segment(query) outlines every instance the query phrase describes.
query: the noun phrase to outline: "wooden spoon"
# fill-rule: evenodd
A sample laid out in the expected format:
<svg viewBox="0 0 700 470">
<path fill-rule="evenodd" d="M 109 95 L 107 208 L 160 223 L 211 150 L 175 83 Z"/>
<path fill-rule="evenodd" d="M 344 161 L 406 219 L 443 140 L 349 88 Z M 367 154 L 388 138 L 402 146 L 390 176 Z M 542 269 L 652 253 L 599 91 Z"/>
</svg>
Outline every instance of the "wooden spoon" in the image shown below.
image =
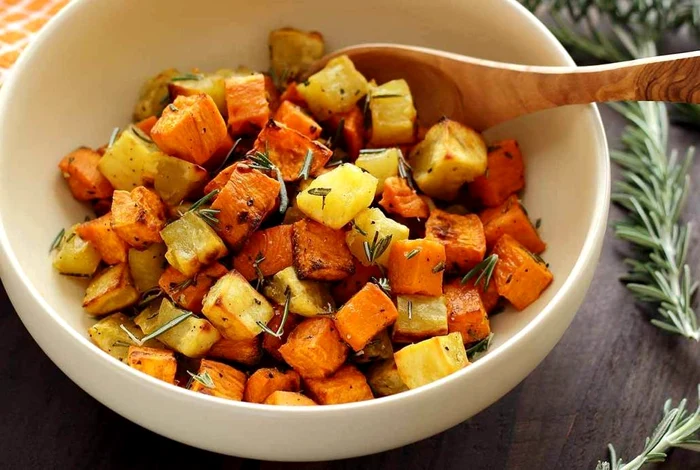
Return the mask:
<svg viewBox="0 0 700 470">
<path fill-rule="evenodd" d="M 381 83 L 392 79 L 405 78 L 410 87 L 423 124 L 432 124 L 444 115 L 462 122 L 480 131 L 526 114 L 558 106 L 613 101 L 658 101 L 700 103 L 700 51 L 602 65 L 578 67 L 546 66 L 531 66 L 496 62 L 432 49 L 392 44 L 363 44 L 342 49 L 326 56 L 312 65 L 307 76 L 319 70 L 333 57 L 346 54 L 364 75 Z"/>
</svg>

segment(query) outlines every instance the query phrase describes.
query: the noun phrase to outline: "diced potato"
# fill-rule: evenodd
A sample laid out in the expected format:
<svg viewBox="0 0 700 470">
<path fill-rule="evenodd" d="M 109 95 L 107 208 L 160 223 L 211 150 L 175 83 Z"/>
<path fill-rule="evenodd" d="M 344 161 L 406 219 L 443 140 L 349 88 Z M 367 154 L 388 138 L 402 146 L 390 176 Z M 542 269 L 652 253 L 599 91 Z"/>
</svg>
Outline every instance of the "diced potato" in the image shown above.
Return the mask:
<svg viewBox="0 0 700 470">
<path fill-rule="evenodd" d="M 203 93 L 210 96 L 223 116 L 226 112 L 225 87 L 224 83 L 225 77 L 220 74 L 186 74 L 172 77 L 176 79 L 170 81 L 168 85 L 169 95 L 174 100 L 178 95 L 189 96 Z M 192 79 L 182 80 L 191 76 Z"/>
<path fill-rule="evenodd" d="M 390 148 L 386 149 L 367 149 L 361 151 L 355 163 L 356 166 L 367 171 L 378 180 L 376 191 L 376 195 L 382 194 L 385 180 L 392 176 L 397 176 L 399 173 L 398 167 L 399 163 L 399 154 L 400 150 L 397 148 Z"/>
<path fill-rule="evenodd" d="M 191 315 L 176 325 L 157 336 L 158 340 L 174 350 L 188 357 L 203 357 L 221 337 L 219 333 L 209 321 Z M 168 299 L 164 298 L 161 302 L 160 307 L 156 313 L 155 307 L 146 309 L 133 320 L 145 334 L 150 334 L 177 318 L 187 313 L 187 311 L 179 309 Z"/>
<path fill-rule="evenodd" d="M 393 327 L 393 341 L 401 343 L 408 343 L 434 336 L 447 334 L 448 328 L 447 309 L 444 296 L 432 297 L 413 295 L 397 296 L 397 302 L 399 315 Z"/>
<path fill-rule="evenodd" d="M 83 306 L 88 313 L 98 316 L 113 312 L 130 306 L 137 302 L 139 298 L 139 293 L 133 284 L 127 263 L 121 263 L 109 267 L 97 274 L 91 281 L 87 288 L 83 301 Z"/>
<path fill-rule="evenodd" d="M 372 122 L 372 131 L 370 144 L 375 147 L 386 145 L 406 144 L 414 142 L 416 111 L 413 102 L 411 92 L 406 81 L 401 79 L 391 81 L 370 90 L 370 107 Z"/>
<path fill-rule="evenodd" d="M 127 364 L 135 369 L 171 384 L 175 384 L 175 375 L 177 371 L 177 362 L 172 351 L 147 347 L 130 346 L 127 355 Z"/>
<path fill-rule="evenodd" d="M 133 248 L 128 251 L 128 262 L 131 274 L 135 285 L 140 292 L 144 292 L 154 287 L 158 286 L 159 279 L 165 268 L 166 263 L 165 254 L 167 247 L 162 243 L 156 243 L 141 251 Z"/>
<path fill-rule="evenodd" d="M 317 32 L 306 32 L 291 28 L 281 28 L 270 32 L 268 43 L 269 43 L 271 68 L 278 77 L 293 79 L 303 72 L 314 62 L 322 57 L 324 53 L 324 43 L 323 36 Z"/>
<path fill-rule="evenodd" d="M 199 271 L 201 267 L 205 266 L 227 254 L 227 250 L 222 240 L 208 224 L 193 212 L 186 212 L 181 218 L 167 225 L 161 232 L 162 239 L 168 247 L 165 257 L 172 266 L 186 276 L 191 277 Z"/>
<path fill-rule="evenodd" d="M 485 173 L 487 165 L 487 147 L 481 135 L 475 131 L 457 122 L 445 118 L 430 128 L 423 141 L 414 147 L 410 154 L 409 162 L 412 167 L 414 180 L 423 192 L 432 197 L 445 200 L 453 200 L 463 184 L 471 181 Z"/>
<path fill-rule="evenodd" d="M 75 226 L 62 235 L 53 254 L 53 260 L 52 265 L 59 273 L 71 276 L 88 277 L 94 274 L 101 260 L 100 252 L 90 243 L 79 237 L 75 232 Z"/>
<path fill-rule="evenodd" d="M 347 112 L 363 97 L 368 93 L 368 83 L 364 76 L 357 70 L 352 62 L 345 54 L 329 61 L 323 69 L 313 75 L 305 82 L 297 85 L 298 92 L 306 101 L 313 114 L 322 121 L 327 119 L 333 114 Z"/>
<path fill-rule="evenodd" d="M 197 376 L 198 379 L 193 378 L 190 384 L 189 389 L 193 391 L 217 397 L 238 401 L 242 400 L 246 382 L 246 374 L 228 365 L 205 359 L 201 361 Z"/>
<path fill-rule="evenodd" d="M 200 166 L 175 157 L 164 156 L 158 160 L 156 174 L 154 178 L 154 189 L 168 205 L 176 205 L 202 188 L 208 180 L 208 172 Z"/>
<path fill-rule="evenodd" d="M 333 307 L 334 302 L 327 285 L 319 282 L 304 280 L 299 279 L 294 268 L 290 266 L 274 275 L 266 284 L 264 288 L 264 295 L 281 305 L 284 305 L 286 298 L 285 290 L 289 289 L 290 293 L 290 303 L 289 310 L 293 313 L 308 317 L 312 317 L 324 312 L 328 312 L 329 306 Z"/>
<path fill-rule="evenodd" d="M 445 336 L 436 336 L 418 343 L 407 346 L 394 354 L 396 364 L 400 378 L 410 390 L 440 379 L 449 375 L 469 365 L 461 335 L 457 333 L 451 333 Z"/>
<path fill-rule="evenodd" d="M 399 375 L 396 364 L 392 356 L 391 358 L 374 364 L 369 368 L 367 375 L 368 384 L 376 396 L 387 396 L 399 393 L 408 390 L 408 388 Z"/>
<path fill-rule="evenodd" d="M 310 218 L 334 229 L 339 229 L 349 222 L 361 211 L 369 206 L 373 201 L 378 181 L 375 177 L 352 164 L 343 164 L 326 173 L 321 175 L 311 182 L 308 188 L 298 194 L 296 199 L 299 209 Z"/>
<path fill-rule="evenodd" d="M 141 339 L 144 335 L 137 325 L 128 317 L 122 313 L 114 313 L 100 320 L 88 329 L 88 334 L 91 340 L 101 349 L 122 362 L 126 362 L 129 346 L 135 345 L 128 335 L 121 327 L 121 324 L 130 331 L 137 339 Z M 157 348 L 162 346 L 159 341 L 154 339 L 146 342 L 144 346 Z"/>
<path fill-rule="evenodd" d="M 265 325 L 274 317 L 274 311 L 267 299 L 257 292 L 240 273 L 233 270 L 220 278 L 204 298 L 202 312 L 221 332 L 224 337 L 233 340 L 241 340 L 253 338 L 264 330 L 258 323 Z"/>
<path fill-rule="evenodd" d="M 163 71 L 151 78 L 143 84 L 140 90 L 138 100 L 134 110 L 133 117 L 133 121 L 140 121 L 151 116 L 159 116 L 169 101 L 168 84 L 171 78 L 180 74 L 177 70 L 172 68 Z"/>
<path fill-rule="evenodd" d="M 357 363 L 366 363 L 383 359 L 393 358 L 393 346 L 389 334 L 388 329 L 385 329 L 377 335 L 359 352 L 355 353 L 354 360 Z"/>
<path fill-rule="evenodd" d="M 130 190 L 138 186 L 147 185 L 153 181 L 157 173 L 158 161 L 165 156 L 151 140 L 139 130 L 132 126 L 124 130 L 115 141 L 112 146 L 107 149 L 104 155 L 100 160 L 98 166 L 99 171 L 103 174 L 115 189 Z"/>
<path fill-rule="evenodd" d="M 346 233 L 346 242 L 352 253 L 362 264 L 366 266 L 371 265 L 365 253 L 364 244 L 365 241 L 371 245 L 374 239 L 375 233 L 378 233 L 377 239 L 380 240 L 391 235 L 391 242 L 383 254 L 374 261 L 381 266 L 387 266 L 391 245 L 397 241 L 408 239 L 409 235 L 409 228 L 389 218 L 378 208 L 370 208 L 362 211 L 353 219 L 353 228 Z"/>
</svg>

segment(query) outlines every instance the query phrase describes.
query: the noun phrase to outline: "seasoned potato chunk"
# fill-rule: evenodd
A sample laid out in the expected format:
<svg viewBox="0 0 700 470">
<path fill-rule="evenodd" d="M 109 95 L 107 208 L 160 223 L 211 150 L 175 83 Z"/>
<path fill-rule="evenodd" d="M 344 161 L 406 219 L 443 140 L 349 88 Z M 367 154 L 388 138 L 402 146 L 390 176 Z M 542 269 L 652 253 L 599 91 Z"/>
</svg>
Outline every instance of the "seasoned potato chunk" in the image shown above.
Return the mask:
<svg viewBox="0 0 700 470">
<path fill-rule="evenodd" d="M 200 166 L 175 157 L 164 156 L 158 160 L 156 174 L 154 177 L 154 189 L 166 203 L 172 206 L 177 204 L 194 194 L 204 186 L 208 179 L 208 172 Z"/>
<path fill-rule="evenodd" d="M 189 389 L 193 391 L 217 397 L 238 401 L 242 400 L 246 382 L 246 374 L 228 365 L 210 360 L 204 359 L 200 362 L 200 366 L 197 375 L 192 377 Z"/>
<path fill-rule="evenodd" d="M 398 148 L 390 148 L 386 149 L 369 149 L 361 150 L 355 164 L 358 167 L 367 171 L 377 178 L 378 182 L 376 190 L 377 195 L 381 194 L 384 188 L 384 183 L 386 179 L 393 176 L 397 176 L 399 172 L 398 168 L 400 159 L 399 155 L 400 151 Z"/>
<path fill-rule="evenodd" d="M 480 215 L 482 223 L 487 247 L 492 248 L 503 235 L 507 234 L 514 238 L 529 250 L 534 253 L 541 253 L 546 249 L 546 245 L 540 237 L 535 227 L 531 222 L 524 208 L 516 195 L 512 195 L 500 206 L 484 210 Z"/>
<path fill-rule="evenodd" d="M 250 236 L 243 247 L 233 258 L 233 267 L 249 281 L 257 278 L 270 276 L 292 265 L 293 261 L 292 248 L 292 225 L 281 225 L 262 230 L 258 230 Z"/>
<path fill-rule="evenodd" d="M 304 381 L 306 386 L 307 392 L 315 401 L 322 405 L 339 404 L 369 400 L 374 398 L 365 377 L 358 369 L 351 365 L 345 365 L 334 374 L 325 378 L 309 378 Z"/>
<path fill-rule="evenodd" d="M 207 354 L 207 357 L 218 358 L 239 363 L 248 366 L 254 366 L 259 362 L 262 356 L 261 337 L 258 336 L 251 339 L 239 340 L 230 340 L 226 338 L 222 338 L 214 344 Z M 265 337 L 273 337 L 269 335 Z"/>
<path fill-rule="evenodd" d="M 53 258 L 52 265 L 60 274 L 84 277 L 92 276 L 98 268 L 101 258 L 99 250 L 91 243 L 83 239 L 76 233 L 77 226 L 62 234 L 60 239 L 57 243 L 56 248 L 53 252 Z"/>
<path fill-rule="evenodd" d="M 83 308 L 89 313 L 97 316 L 113 312 L 130 306 L 136 303 L 139 298 L 139 293 L 133 284 L 127 263 L 121 263 L 109 267 L 97 274 L 91 281 L 87 288 L 83 301 Z"/>
<path fill-rule="evenodd" d="M 277 77 L 289 79 L 295 79 L 314 62 L 322 57 L 324 53 L 324 40 L 322 35 L 316 31 L 306 32 L 291 28 L 282 28 L 270 31 L 268 42 L 269 43 L 271 68 Z"/>
<path fill-rule="evenodd" d="M 396 294 L 415 294 L 431 296 L 438 296 L 442 294 L 443 275 L 446 266 L 445 247 L 434 240 L 418 239 L 416 240 L 402 240 L 392 243 L 388 266 L 388 277 L 392 288 L 392 292 Z"/>
<path fill-rule="evenodd" d="M 137 325 L 128 317 L 122 313 L 114 313 L 100 320 L 88 329 L 88 334 L 91 340 L 101 349 L 113 357 L 125 363 L 130 345 L 135 345 L 129 336 L 121 327 L 122 325 L 130 331 L 137 339 L 141 339 L 144 335 Z M 158 341 L 154 339 L 146 342 L 144 346 L 156 348 L 163 345 Z"/>
<path fill-rule="evenodd" d="M 398 317 L 394 325 L 392 339 L 398 343 L 410 343 L 434 336 L 443 335 L 448 332 L 448 321 L 447 308 L 444 296 L 432 297 L 413 295 L 400 296 L 397 297 Z"/>
<path fill-rule="evenodd" d="M 327 285 L 317 282 L 309 280 L 300 280 L 294 268 L 290 266 L 275 274 L 266 284 L 264 288 L 264 295 L 282 306 L 286 302 L 286 291 L 289 290 L 290 296 L 289 311 L 303 316 L 312 317 L 329 310 L 329 304 L 332 308 L 334 303 L 329 291 Z"/>
<path fill-rule="evenodd" d="M 202 310 L 204 314 L 221 332 L 224 337 L 233 340 L 241 340 L 253 338 L 263 331 L 259 323 L 266 325 L 274 315 L 274 311 L 268 300 L 255 290 L 244 277 L 234 270 L 220 278 L 205 297 Z"/>
<path fill-rule="evenodd" d="M 175 384 L 175 376 L 177 369 L 177 362 L 172 351 L 141 346 L 129 346 L 127 357 L 127 364 L 131 367 L 156 378 L 171 384 Z"/>
<path fill-rule="evenodd" d="M 492 207 L 502 205 L 510 195 L 519 191 L 525 186 L 524 167 L 523 158 L 517 141 L 510 139 L 488 147 L 488 154 L 487 173 L 475 179 L 469 186 L 469 194 L 486 206 Z"/>
<path fill-rule="evenodd" d="M 459 123 L 445 118 L 430 128 L 426 135 L 424 140 L 414 147 L 410 154 L 409 161 L 412 167 L 414 180 L 423 192 L 432 197 L 445 200 L 453 200 L 463 184 L 471 181 L 485 173 L 487 165 L 487 147 L 479 133 Z"/>
<path fill-rule="evenodd" d="M 334 321 L 342 339 L 353 348 L 356 352 L 362 350 L 376 335 L 396 321 L 398 314 L 393 302 L 376 284 L 369 283 L 340 308 L 335 317 Z"/>
<path fill-rule="evenodd" d="M 355 363 L 367 363 L 379 360 L 393 358 L 393 347 L 388 329 L 384 329 L 367 343 L 363 349 L 356 353 L 353 359 Z"/>
<path fill-rule="evenodd" d="M 143 249 L 152 243 L 158 243 L 162 241 L 160 232 L 165 226 L 166 220 L 164 203 L 156 193 L 140 185 L 129 192 L 122 190 L 115 190 L 113 197 L 111 219 L 112 228 L 117 235 L 133 247 Z"/>
<path fill-rule="evenodd" d="M 165 258 L 166 246 L 162 243 L 156 243 L 141 251 L 133 248 L 129 250 L 128 255 L 129 268 L 135 285 L 138 289 L 142 293 L 154 287 L 158 286 L 159 279 L 167 263 Z"/>
<path fill-rule="evenodd" d="M 307 188 L 298 194 L 296 199 L 299 209 L 310 218 L 327 226 L 335 229 L 339 229 L 349 222 L 361 211 L 369 206 L 373 201 L 378 181 L 374 176 L 364 172 L 356 166 L 351 164 L 343 164 L 313 180 Z"/>
<path fill-rule="evenodd" d="M 283 406 L 313 406 L 317 405 L 314 401 L 300 393 L 296 392 L 282 391 L 274 391 L 264 402 L 264 404 Z"/>
<path fill-rule="evenodd" d="M 222 115 L 226 115 L 226 105 L 224 76 L 220 74 L 184 74 L 173 78 L 168 84 L 169 95 L 173 99 L 180 95 L 187 96 L 206 94 L 210 96 L 216 105 Z"/>
<path fill-rule="evenodd" d="M 186 212 L 181 218 L 167 225 L 161 232 L 162 238 L 168 248 L 165 257 L 172 266 L 186 276 L 190 277 L 197 273 L 202 267 L 226 255 L 227 250 L 223 242 L 212 228 L 194 212 Z"/>
<path fill-rule="evenodd" d="M 446 302 L 448 317 L 448 330 L 450 333 L 457 332 L 461 334 L 465 344 L 473 343 L 481 340 L 489 336 L 490 332 L 490 325 L 488 317 L 478 289 L 470 285 L 461 283 L 458 278 L 444 285 L 444 297 Z"/>
<path fill-rule="evenodd" d="M 274 116 L 274 120 L 279 122 L 309 138 L 309 139 L 314 140 L 319 138 L 322 130 L 320 125 L 310 116 L 305 113 L 301 107 L 289 101 L 286 100 L 281 103 Z"/>
<path fill-rule="evenodd" d="M 363 265 L 368 266 L 371 264 L 366 255 L 364 244 L 366 241 L 371 246 L 376 235 L 378 241 L 391 236 L 391 241 L 383 253 L 374 260 L 376 264 L 383 266 L 387 266 L 392 245 L 397 242 L 408 238 L 409 234 L 409 228 L 385 216 L 381 210 L 377 208 L 370 208 L 364 210 L 357 214 L 353 221 L 353 228 L 346 233 L 346 242 L 350 250 L 353 254 Z"/>
<path fill-rule="evenodd" d="M 388 82 L 380 86 L 371 88 L 370 93 L 370 107 L 372 122 L 372 129 L 370 145 L 376 147 L 387 145 L 407 144 L 414 142 L 416 112 L 409 86 L 405 80 L 401 79 Z"/>
<path fill-rule="evenodd" d="M 160 159 L 166 156 L 158 148 L 149 137 L 132 125 L 123 131 L 117 138 L 111 147 L 106 149 L 105 153 L 98 163 L 98 169 L 107 179 L 115 189 L 130 191 L 136 187 L 152 183 L 157 173 L 157 166 Z"/>
<path fill-rule="evenodd" d="M 293 252 L 294 266 L 300 278 L 324 281 L 333 281 L 343 279 L 354 272 L 353 257 L 345 242 L 345 233 L 341 230 L 335 230 L 314 221 L 306 219 L 293 224 Z"/>
<path fill-rule="evenodd" d="M 451 333 L 445 336 L 436 336 L 417 343 L 409 345 L 394 354 L 396 364 L 400 378 L 410 390 L 445 377 L 461 369 L 469 364 L 461 335 L 457 333 Z"/>
<path fill-rule="evenodd" d="M 300 388 L 300 377 L 298 373 L 292 370 L 282 372 L 275 368 L 262 368 L 257 370 L 251 375 L 246 384 L 243 400 L 248 402 L 257 403 L 263 403 L 268 396 L 276 391 L 285 391 L 298 392 Z"/>
<path fill-rule="evenodd" d="M 129 245 L 112 229 L 111 222 L 111 211 L 106 215 L 87 221 L 76 226 L 75 232 L 79 237 L 88 242 L 97 249 L 103 261 L 107 264 L 114 264 L 126 262 L 129 248 Z"/>
<path fill-rule="evenodd" d="M 486 241 L 484 233 L 484 228 L 478 216 L 474 214 L 461 215 L 453 214 L 437 209 L 431 212 L 426 225 L 426 239 L 437 241 L 445 246 L 447 269 L 454 272 L 465 272 L 472 268 L 482 260 L 486 251 Z"/>
<path fill-rule="evenodd" d="M 75 150 L 64 157 L 59 164 L 59 168 L 63 176 L 66 180 L 73 196 L 78 200 L 85 201 L 110 197 L 113 190 L 111 183 L 102 174 L 98 169 L 98 165 L 101 157 L 98 153 L 86 147 L 82 147 Z"/>
<path fill-rule="evenodd" d="M 347 357 L 348 349 L 340 337 L 336 328 L 330 318 L 320 317 L 306 319 L 297 326 L 289 336 L 286 343 L 279 348 L 279 352 L 287 364 L 293 367 L 303 378 L 317 378 L 326 377 L 332 374 L 341 367 Z"/>
<path fill-rule="evenodd" d="M 178 70 L 172 68 L 163 71 L 151 78 L 143 84 L 140 90 L 138 100 L 134 110 L 133 117 L 133 121 L 140 121 L 151 116 L 159 116 L 167 104 L 169 96 L 168 89 L 168 84 L 172 78 L 180 74 Z"/>
<path fill-rule="evenodd" d="M 399 375 L 393 356 L 389 359 L 375 363 L 370 367 L 367 374 L 367 381 L 375 396 L 387 396 L 399 393 L 408 390 L 408 388 Z"/>
</svg>

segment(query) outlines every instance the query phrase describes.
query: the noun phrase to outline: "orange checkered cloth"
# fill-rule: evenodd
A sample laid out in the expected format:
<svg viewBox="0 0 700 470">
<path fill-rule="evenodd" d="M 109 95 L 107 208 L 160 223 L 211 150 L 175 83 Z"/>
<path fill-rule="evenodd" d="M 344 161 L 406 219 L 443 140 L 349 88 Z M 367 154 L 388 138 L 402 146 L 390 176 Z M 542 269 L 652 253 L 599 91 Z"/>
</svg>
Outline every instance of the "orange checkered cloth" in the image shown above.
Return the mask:
<svg viewBox="0 0 700 470">
<path fill-rule="evenodd" d="M 65 6 L 69 0 L 0 0 L 0 84 L 5 80 L 11 67 L 17 59 L 20 53 L 48 20 Z"/>
</svg>

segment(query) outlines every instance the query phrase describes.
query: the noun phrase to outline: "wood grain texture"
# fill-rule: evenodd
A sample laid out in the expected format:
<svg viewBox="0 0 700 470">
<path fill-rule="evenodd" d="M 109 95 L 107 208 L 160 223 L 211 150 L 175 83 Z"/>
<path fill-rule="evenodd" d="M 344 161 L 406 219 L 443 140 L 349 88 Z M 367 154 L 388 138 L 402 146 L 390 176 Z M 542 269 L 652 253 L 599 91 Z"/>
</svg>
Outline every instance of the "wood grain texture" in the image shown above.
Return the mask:
<svg viewBox="0 0 700 470">
<path fill-rule="evenodd" d="M 282 464 L 225 457 L 178 444 L 131 423 L 96 402 L 61 373 L 40 350 L 23 327 L 0 287 L 0 417 L 0 468 L 11 470 L 43 469 L 88 469 L 92 470 L 200 468 L 242 470 L 343 470 L 360 468 L 370 470 L 471 470 L 594 469 L 596 460 L 607 457 L 606 444 L 612 441 L 622 455 L 629 458 L 641 450 L 644 438 L 660 418 L 663 400 L 688 396 L 695 407 L 696 384 L 700 381 L 700 345 L 667 335 L 650 325 L 617 279 L 624 269 L 620 261 L 629 246 L 614 239 L 609 231 L 592 287 L 584 304 L 561 341 L 537 369 L 505 397 L 470 420 L 430 439 L 385 453 L 337 462 Z M 700 469 L 700 454 L 677 450 L 660 470 Z M 681 148 L 700 143 L 699 132 L 672 128 L 671 146 Z M 615 113 L 601 107 L 612 147 L 624 122 Z M 695 188 L 688 202 L 688 216 L 700 218 L 700 188 Z M 696 233 L 689 261 L 699 276 L 700 252 Z M 693 179 L 700 182 L 700 161 L 695 161 Z M 613 207 L 610 220 L 619 219 L 621 212 Z"/>
</svg>

